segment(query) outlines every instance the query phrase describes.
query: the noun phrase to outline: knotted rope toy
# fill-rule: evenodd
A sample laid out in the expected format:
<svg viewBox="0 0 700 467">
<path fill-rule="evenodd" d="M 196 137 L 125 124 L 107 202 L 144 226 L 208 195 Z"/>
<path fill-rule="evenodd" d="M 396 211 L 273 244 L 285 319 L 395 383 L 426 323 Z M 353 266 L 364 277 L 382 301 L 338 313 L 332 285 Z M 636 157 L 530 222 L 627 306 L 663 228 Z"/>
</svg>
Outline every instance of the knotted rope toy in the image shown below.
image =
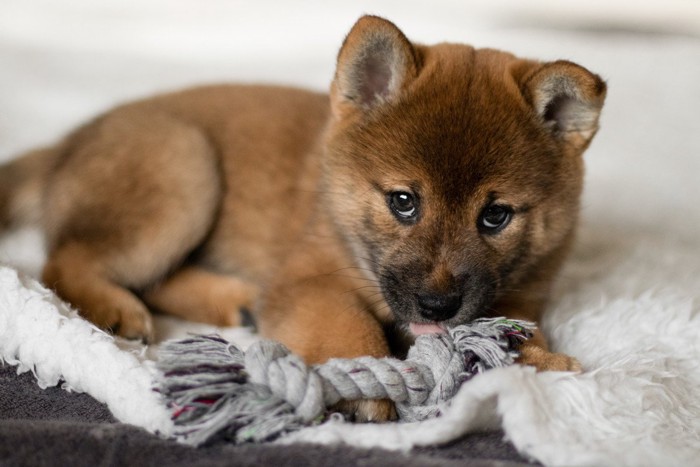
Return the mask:
<svg viewBox="0 0 700 467">
<path fill-rule="evenodd" d="M 307 366 L 299 356 L 293 354 L 281 344 L 273 341 L 256 341 L 246 353 L 217 335 L 197 336 L 163 344 L 157 366 L 161 374 L 155 389 L 162 394 L 171 410 L 175 426 L 174 437 L 182 442 L 197 446 L 215 439 L 223 439 L 237 443 L 266 441 L 291 431 L 323 421 L 329 407 L 341 400 L 374 399 L 390 399 L 395 402 L 401 421 L 417 421 L 438 416 L 464 382 L 487 369 L 512 364 L 519 354 L 517 349 L 524 340 L 532 336 L 534 324 L 524 321 L 494 318 L 476 320 L 468 325 L 457 326 L 446 333 L 420 335 L 410 349 L 406 359 L 361 357 L 353 359 L 332 359 L 321 365 Z"/>
</svg>

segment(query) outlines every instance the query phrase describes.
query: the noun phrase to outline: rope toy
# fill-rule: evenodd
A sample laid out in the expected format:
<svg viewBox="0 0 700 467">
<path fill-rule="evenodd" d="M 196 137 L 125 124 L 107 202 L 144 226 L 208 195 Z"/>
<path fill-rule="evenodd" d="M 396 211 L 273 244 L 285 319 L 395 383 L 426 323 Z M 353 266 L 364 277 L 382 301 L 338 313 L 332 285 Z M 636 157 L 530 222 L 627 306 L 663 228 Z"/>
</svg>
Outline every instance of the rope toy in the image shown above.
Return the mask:
<svg viewBox="0 0 700 467">
<path fill-rule="evenodd" d="M 323 422 L 328 408 L 341 400 L 374 399 L 390 399 L 395 402 L 401 421 L 418 421 L 438 416 L 464 382 L 487 369 L 512 364 L 519 354 L 517 349 L 524 340 L 532 336 L 534 324 L 525 321 L 491 318 L 475 320 L 468 325 L 457 326 L 446 333 L 422 335 L 417 338 L 406 359 L 361 357 L 353 359 L 332 359 L 323 364 L 310 367 L 281 344 L 273 341 L 256 341 L 246 353 L 217 335 L 199 336 L 163 343 L 157 365 L 160 375 L 155 388 L 164 398 L 171 411 L 175 427 L 173 435 L 178 441 L 196 446 L 219 438 L 238 443 L 266 441 L 302 427 Z"/>
</svg>

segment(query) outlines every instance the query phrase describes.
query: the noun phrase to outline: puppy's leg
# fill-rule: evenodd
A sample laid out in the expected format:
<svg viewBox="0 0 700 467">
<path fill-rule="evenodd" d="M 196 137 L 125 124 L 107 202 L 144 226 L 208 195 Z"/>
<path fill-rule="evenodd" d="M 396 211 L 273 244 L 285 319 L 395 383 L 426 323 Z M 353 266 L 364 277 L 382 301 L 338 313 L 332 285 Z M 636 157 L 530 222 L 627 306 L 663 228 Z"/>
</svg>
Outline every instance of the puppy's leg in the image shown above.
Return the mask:
<svg viewBox="0 0 700 467">
<path fill-rule="evenodd" d="M 388 344 L 381 325 L 369 310 L 368 304 L 351 292 L 358 286 L 330 276 L 325 275 L 287 285 L 275 287 L 266 299 L 266 305 L 259 318 L 259 330 L 264 336 L 280 341 L 310 364 L 322 363 L 331 358 L 352 358 L 362 356 L 384 357 L 390 355 Z M 343 401 L 336 409 L 348 413 L 357 421 L 384 421 L 397 418 L 393 402 L 386 400 Z"/>
<path fill-rule="evenodd" d="M 548 350 L 548 346 L 545 338 L 539 328 L 535 330 L 533 337 L 524 343 L 520 348 L 520 356 L 517 363 L 533 366 L 539 371 L 581 371 L 581 366 L 577 359 L 561 353 L 553 353 Z"/>
<path fill-rule="evenodd" d="M 532 337 L 523 343 L 519 349 L 520 355 L 517 361 L 520 364 L 533 366 L 539 371 L 581 371 L 581 364 L 574 358 L 561 353 L 556 353 L 550 352 L 546 339 L 538 327 L 534 332 Z M 515 310 L 509 308 L 505 312 L 501 307 L 497 313 L 510 319 L 514 319 L 530 321 L 538 323 L 540 314 L 538 310 L 542 309 L 538 306 L 533 306 L 530 312 L 524 311 L 529 308 L 523 305 Z"/>
<path fill-rule="evenodd" d="M 126 108 L 102 118 L 71 136 L 64 145 L 61 158 L 47 181 L 44 210 L 49 256 L 42 276 L 46 285 L 54 288 L 59 295 L 77 307 L 80 313 L 98 325 L 130 338 L 149 338 L 152 332 L 151 320 L 145 306 L 130 290 L 142 289 L 160 279 L 202 241 L 213 221 L 220 195 L 220 181 L 215 154 L 207 140 L 198 130 L 167 115 L 149 110 Z"/>
<path fill-rule="evenodd" d="M 494 308 L 492 315 L 534 322 L 539 326 L 542 314 L 545 308 L 549 292 L 547 284 L 551 282 L 551 276 L 559 263 L 545 263 L 540 269 L 540 275 L 533 278 L 530 283 L 522 284 L 517 292 L 512 294 L 498 302 Z M 533 366 L 539 371 L 581 371 L 581 365 L 575 358 L 559 353 L 550 352 L 546 338 L 538 327 L 534 332 L 533 337 L 524 342 L 520 347 L 520 356 L 517 361 L 521 364 Z"/>
<path fill-rule="evenodd" d="M 112 281 L 106 267 L 109 262 L 98 253 L 90 251 L 86 245 L 74 243 L 65 245 L 53 252 L 44 268 L 43 275 L 44 283 L 53 288 L 57 294 L 77 308 L 82 316 L 98 326 L 127 338 L 150 339 L 153 332 L 151 320 L 147 309 L 140 300 L 127 289 Z"/>
<path fill-rule="evenodd" d="M 145 302 L 150 306 L 160 311 L 186 319 L 221 326 L 237 326 L 241 324 L 241 308 L 250 310 L 259 293 L 259 289 L 256 285 L 233 276 L 218 274 L 196 266 L 188 266 L 177 271 L 164 281 L 145 292 L 142 296 Z"/>
</svg>

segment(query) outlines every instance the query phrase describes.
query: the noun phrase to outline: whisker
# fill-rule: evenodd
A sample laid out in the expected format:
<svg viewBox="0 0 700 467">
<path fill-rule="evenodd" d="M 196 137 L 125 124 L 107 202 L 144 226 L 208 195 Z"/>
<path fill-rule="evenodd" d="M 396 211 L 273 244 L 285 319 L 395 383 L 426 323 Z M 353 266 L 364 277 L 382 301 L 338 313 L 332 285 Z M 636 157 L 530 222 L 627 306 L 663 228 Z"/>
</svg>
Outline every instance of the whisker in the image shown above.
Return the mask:
<svg viewBox="0 0 700 467">
<path fill-rule="evenodd" d="M 384 307 L 388 306 L 385 301 L 383 297 L 382 298 L 371 303 L 370 303 L 364 307 L 363 311 L 370 313 L 374 311 L 379 311 L 384 309 Z M 384 303 L 385 304 L 380 307 L 376 309 L 377 305 L 382 304 L 380 303 Z"/>
<path fill-rule="evenodd" d="M 364 289 L 371 288 L 379 288 L 379 286 L 375 285 L 369 285 L 360 287 L 350 290 L 343 292 L 343 294 L 345 294 L 357 292 Z M 372 295 L 373 296 L 377 295 L 376 294 L 376 293 Z M 382 292 L 377 292 L 380 293 Z"/>
<path fill-rule="evenodd" d="M 347 278 L 365 281 L 374 283 L 379 284 L 379 280 L 373 279 L 361 276 L 360 277 L 346 274 L 330 273 L 323 273 L 325 274 L 320 274 L 315 277 L 326 276 L 331 276 Z"/>
</svg>

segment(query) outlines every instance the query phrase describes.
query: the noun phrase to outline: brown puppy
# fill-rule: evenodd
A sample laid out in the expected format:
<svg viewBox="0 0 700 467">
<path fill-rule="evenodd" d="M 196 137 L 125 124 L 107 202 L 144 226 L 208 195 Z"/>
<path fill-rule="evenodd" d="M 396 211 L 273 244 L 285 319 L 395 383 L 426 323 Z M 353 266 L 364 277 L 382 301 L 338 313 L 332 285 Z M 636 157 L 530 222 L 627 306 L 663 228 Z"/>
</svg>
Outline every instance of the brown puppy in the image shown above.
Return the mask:
<svg viewBox="0 0 700 467">
<path fill-rule="evenodd" d="M 554 276 L 570 244 L 576 222 L 583 175 L 582 154 L 595 134 L 606 88 L 600 77 L 571 62 L 539 63 L 494 50 L 478 50 L 465 45 L 441 44 L 430 47 L 413 44 L 389 21 L 367 15 L 356 22 L 341 49 L 330 96 L 292 89 L 250 86 L 216 86 L 183 91 L 119 107 L 77 130 L 62 142 L 5 165 L 0 172 L 0 221 L 7 226 L 38 219 L 46 233 L 49 256 L 43 274 L 44 282 L 96 324 L 130 338 L 150 337 L 152 330 L 149 308 L 204 322 L 238 325 L 242 306 L 254 309 L 261 334 L 280 340 L 311 363 L 334 357 L 383 356 L 391 353 L 383 327 L 393 322 L 415 334 L 437 331 L 488 314 L 538 320 Z M 541 333 L 523 348 L 522 362 L 543 369 L 577 369 L 576 360 L 549 352 Z M 379 402 L 355 406 L 359 419 L 389 418 L 392 406 Z"/>
</svg>

